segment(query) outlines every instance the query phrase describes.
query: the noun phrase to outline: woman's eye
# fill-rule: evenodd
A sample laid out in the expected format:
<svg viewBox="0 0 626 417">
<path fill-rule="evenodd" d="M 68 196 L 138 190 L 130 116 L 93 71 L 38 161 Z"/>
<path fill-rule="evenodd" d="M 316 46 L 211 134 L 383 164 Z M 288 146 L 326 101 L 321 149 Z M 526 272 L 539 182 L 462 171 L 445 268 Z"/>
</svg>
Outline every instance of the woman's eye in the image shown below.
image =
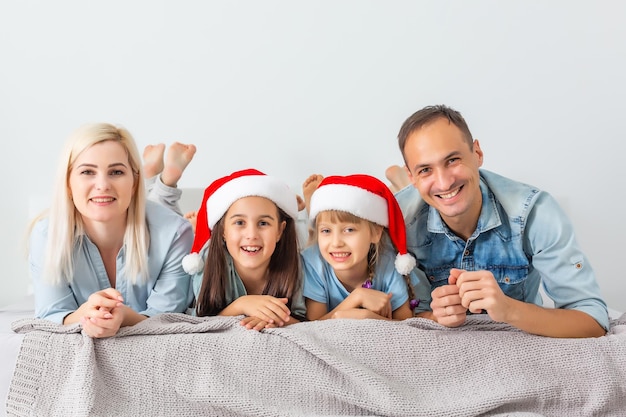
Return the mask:
<svg viewBox="0 0 626 417">
<path fill-rule="evenodd" d="M 125 173 L 124 171 L 120 170 L 115 170 L 111 172 L 111 175 L 116 176 L 124 175 Z"/>
<path fill-rule="evenodd" d="M 80 174 L 83 175 L 93 175 L 94 173 L 94 171 L 89 169 L 81 171 L 80 170 Z"/>
</svg>

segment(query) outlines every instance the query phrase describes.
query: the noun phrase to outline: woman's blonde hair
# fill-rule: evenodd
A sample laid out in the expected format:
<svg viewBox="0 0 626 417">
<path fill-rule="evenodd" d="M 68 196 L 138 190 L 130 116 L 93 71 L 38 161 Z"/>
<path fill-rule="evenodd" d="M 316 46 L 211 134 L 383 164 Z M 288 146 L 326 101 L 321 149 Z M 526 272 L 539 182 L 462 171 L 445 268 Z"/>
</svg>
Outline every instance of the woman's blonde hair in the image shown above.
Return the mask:
<svg viewBox="0 0 626 417">
<path fill-rule="evenodd" d="M 35 223 L 47 215 L 49 219 L 46 252 L 43 275 L 44 280 L 52 284 L 72 281 L 74 272 L 73 257 L 76 250 L 82 245 L 85 232 L 82 217 L 73 203 L 69 186 L 69 176 L 76 160 L 81 153 L 92 146 L 107 141 L 118 142 L 126 151 L 135 182 L 133 193 L 127 213 L 127 220 L 124 241 L 126 264 L 123 272 L 132 284 L 147 279 L 148 265 L 147 255 L 149 246 L 149 232 L 145 217 L 146 195 L 140 155 L 133 137 L 126 129 L 106 123 L 93 123 L 82 126 L 69 136 L 66 142 L 59 161 L 53 190 L 50 208 L 32 221 L 31 230 Z"/>
</svg>

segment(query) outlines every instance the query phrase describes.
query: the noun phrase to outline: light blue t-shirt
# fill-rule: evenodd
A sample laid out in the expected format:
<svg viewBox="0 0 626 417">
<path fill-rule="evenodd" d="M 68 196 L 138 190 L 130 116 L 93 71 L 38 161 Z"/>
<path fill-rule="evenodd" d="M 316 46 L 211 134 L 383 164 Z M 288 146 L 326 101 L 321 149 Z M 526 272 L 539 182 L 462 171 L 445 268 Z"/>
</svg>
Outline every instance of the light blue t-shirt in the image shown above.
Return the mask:
<svg viewBox="0 0 626 417">
<path fill-rule="evenodd" d="M 302 251 L 305 278 L 304 287 L 304 297 L 320 303 L 326 304 L 327 310 L 331 311 L 347 298 L 350 293 L 338 279 L 331 265 L 324 260 L 316 243 Z M 408 300 L 409 296 L 406 280 L 400 273 L 396 271 L 394 263 L 396 254 L 392 245 L 383 243 L 380 248 L 377 266 L 372 281 L 372 289 L 387 293 L 392 293 L 391 304 L 392 310 L 396 310 Z M 416 298 L 420 301 L 418 307 L 413 311 L 417 313 L 429 310 L 430 300 L 430 286 L 424 277 L 420 278 L 413 270 L 410 275 L 410 281 L 413 286 Z"/>
<path fill-rule="evenodd" d="M 546 293 L 554 302 L 555 307 L 582 311 L 590 315 L 606 330 L 609 324 L 606 304 L 601 296 L 594 272 L 589 261 L 576 241 L 572 224 L 555 199 L 548 193 L 526 184 L 514 181 L 486 170 L 480 170 L 482 201 L 482 206 L 476 229 L 467 242 L 455 235 L 442 220 L 438 211 L 424 202 L 412 184 L 399 191 L 396 196 L 404 215 L 407 229 L 407 249 L 417 257 L 421 272 L 430 280 L 432 288 L 447 284 L 450 268 L 458 268 L 471 271 L 486 270 L 492 272 L 500 287 L 506 295 L 517 300 L 542 305 L 538 286 L 542 285 Z"/>
<path fill-rule="evenodd" d="M 244 284 L 237 272 L 234 266 L 232 258 L 229 254 L 226 254 L 227 268 L 228 278 L 226 283 L 225 294 L 226 305 L 229 305 L 238 298 L 242 296 L 248 295 Z M 294 296 L 290 301 L 291 316 L 303 318 L 306 316 L 306 309 L 304 299 L 302 295 L 302 284 Z M 192 276 L 192 285 L 194 297 L 197 300 L 202 285 L 204 270 Z M 202 259 L 206 262 L 208 252 L 209 242 L 207 242 L 199 253 Z M 194 309 L 193 314 L 196 314 Z"/>
<path fill-rule="evenodd" d="M 193 231 L 189 221 L 157 203 L 146 201 L 146 218 L 150 234 L 150 243 L 148 253 L 148 282 L 139 279 L 135 285 L 122 273 L 127 260 L 124 246 L 119 252 L 116 259 L 116 289 L 121 293 L 125 304 L 140 314 L 150 316 L 165 312 L 184 312 L 191 302 L 190 277 L 182 268 L 182 258 L 189 253 L 193 242 Z M 111 287 L 103 262 L 98 249 L 87 236 L 83 236 L 82 245 L 76 245 L 73 252 L 74 266 L 74 276 L 72 282 L 53 285 L 43 280 L 42 273 L 47 242 L 48 219 L 44 218 L 35 225 L 30 236 L 29 249 L 29 265 L 34 287 L 35 303 L 35 316 L 59 323 L 86 301 L 91 294 Z"/>
</svg>

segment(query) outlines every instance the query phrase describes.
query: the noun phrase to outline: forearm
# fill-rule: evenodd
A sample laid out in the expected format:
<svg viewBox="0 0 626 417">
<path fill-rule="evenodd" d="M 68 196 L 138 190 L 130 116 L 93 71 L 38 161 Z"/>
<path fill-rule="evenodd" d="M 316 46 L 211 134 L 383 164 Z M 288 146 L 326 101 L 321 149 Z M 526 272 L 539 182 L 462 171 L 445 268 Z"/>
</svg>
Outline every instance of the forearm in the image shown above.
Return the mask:
<svg viewBox="0 0 626 417">
<path fill-rule="evenodd" d="M 369 319 L 386 320 L 388 321 L 392 319 L 380 315 L 376 313 L 366 309 L 360 308 L 356 308 L 352 309 L 344 310 L 338 312 L 334 314 L 332 318 L 339 319 Z"/>
<path fill-rule="evenodd" d="M 532 334 L 550 337 L 567 338 L 598 337 L 603 336 L 607 333 L 598 322 L 589 315 L 581 311 L 575 310 L 546 308 L 512 299 L 511 312 L 507 317 L 506 322 L 511 325 Z"/>
<path fill-rule="evenodd" d="M 82 314 L 81 314 L 76 310 L 67 315 L 63 320 L 63 325 L 68 325 L 79 322 L 82 318 Z"/>
<path fill-rule="evenodd" d="M 432 311 L 425 311 L 415 314 L 415 317 L 417 317 L 429 319 L 434 321 L 437 322 L 437 320 Z"/>
<path fill-rule="evenodd" d="M 234 316 L 245 315 L 241 302 L 245 296 L 237 299 L 227 306 L 221 311 L 217 314 L 220 316 Z"/>
<path fill-rule="evenodd" d="M 116 307 L 124 309 L 124 317 L 120 327 L 132 326 L 148 318 L 147 316 L 138 313 L 131 308 L 127 306 Z"/>
<path fill-rule="evenodd" d="M 361 303 L 356 299 L 358 298 L 353 296 L 349 296 L 345 299 L 333 309 L 317 319 L 318 320 L 332 319 L 341 316 L 342 312 L 358 309 L 361 307 Z"/>
</svg>

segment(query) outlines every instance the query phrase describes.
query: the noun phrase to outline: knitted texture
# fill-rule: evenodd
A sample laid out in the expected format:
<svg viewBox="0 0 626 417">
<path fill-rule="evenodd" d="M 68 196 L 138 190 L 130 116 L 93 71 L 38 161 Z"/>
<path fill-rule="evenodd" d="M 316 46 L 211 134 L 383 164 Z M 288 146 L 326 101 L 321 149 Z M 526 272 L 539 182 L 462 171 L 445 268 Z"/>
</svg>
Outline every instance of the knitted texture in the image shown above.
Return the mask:
<svg viewBox="0 0 626 417">
<path fill-rule="evenodd" d="M 235 317 L 198 318 L 181 314 L 163 314 L 121 330 L 118 336 L 106 339 L 93 339 L 80 333 L 79 325 L 65 327 L 41 320 L 28 319 L 15 321 L 13 330 L 25 334 L 9 393 L 7 405 L 8 416 L 297 416 L 322 415 L 441 416 L 625 416 L 626 408 L 626 315 L 612 321 L 609 335 L 599 338 L 577 339 L 554 339 L 529 335 L 506 325 L 490 321 L 486 315 L 469 316 L 465 326 L 450 330 L 428 320 L 416 318 L 398 322 L 371 320 L 332 320 L 303 323 L 259 333 L 242 328 Z"/>
</svg>

